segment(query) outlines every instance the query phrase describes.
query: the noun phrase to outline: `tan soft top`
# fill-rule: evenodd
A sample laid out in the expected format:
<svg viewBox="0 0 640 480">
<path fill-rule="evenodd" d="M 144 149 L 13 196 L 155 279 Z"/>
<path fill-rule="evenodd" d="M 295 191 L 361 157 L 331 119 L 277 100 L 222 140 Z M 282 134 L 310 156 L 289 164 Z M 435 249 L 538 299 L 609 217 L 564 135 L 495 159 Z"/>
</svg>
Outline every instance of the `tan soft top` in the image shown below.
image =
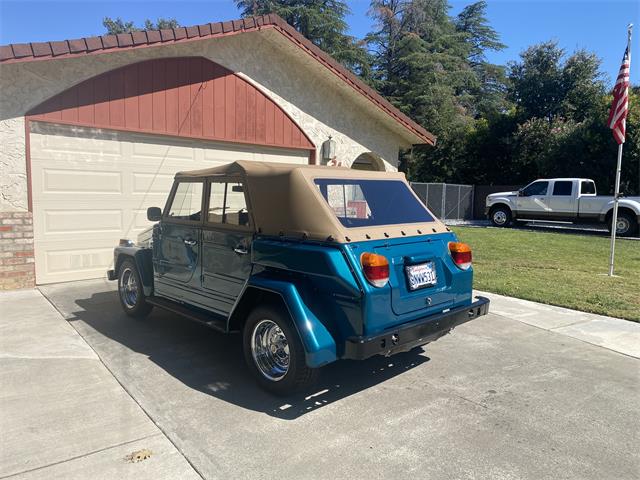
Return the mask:
<svg viewBox="0 0 640 480">
<path fill-rule="evenodd" d="M 248 194 L 249 207 L 257 230 L 262 234 L 298 238 L 307 238 L 317 240 L 331 240 L 342 243 L 375 239 L 391 238 L 443 232 L 448 230 L 437 218 L 433 222 L 350 228 L 344 227 L 340 222 L 313 182 L 317 178 L 338 179 L 389 179 L 402 181 L 410 188 L 403 173 L 354 170 L 338 167 L 334 167 L 251 161 L 238 161 L 221 166 L 212 168 L 176 173 L 176 179 L 219 178 L 242 181 Z"/>
</svg>

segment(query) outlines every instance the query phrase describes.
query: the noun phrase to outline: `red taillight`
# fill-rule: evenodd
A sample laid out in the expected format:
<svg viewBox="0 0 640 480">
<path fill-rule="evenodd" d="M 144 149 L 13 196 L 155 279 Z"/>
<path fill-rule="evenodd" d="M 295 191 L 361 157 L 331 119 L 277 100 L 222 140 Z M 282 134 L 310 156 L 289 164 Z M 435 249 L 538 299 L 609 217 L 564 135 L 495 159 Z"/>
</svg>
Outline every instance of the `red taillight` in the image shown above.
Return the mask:
<svg viewBox="0 0 640 480">
<path fill-rule="evenodd" d="M 468 270 L 472 265 L 472 252 L 470 246 L 464 243 L 460 242 L 449 242 L 449 250 L 452 258 L 455 264 L 460 268 L 464 270 Z"/>
<path fill-rule="evenodd" d="M 384 287 L 387 283 L 389 279 L 389 264 L 387 258 L 379 254 L 364 252 L 360 258 L 364 275 L 371 284 L 377 287 Z"/>
</svg>

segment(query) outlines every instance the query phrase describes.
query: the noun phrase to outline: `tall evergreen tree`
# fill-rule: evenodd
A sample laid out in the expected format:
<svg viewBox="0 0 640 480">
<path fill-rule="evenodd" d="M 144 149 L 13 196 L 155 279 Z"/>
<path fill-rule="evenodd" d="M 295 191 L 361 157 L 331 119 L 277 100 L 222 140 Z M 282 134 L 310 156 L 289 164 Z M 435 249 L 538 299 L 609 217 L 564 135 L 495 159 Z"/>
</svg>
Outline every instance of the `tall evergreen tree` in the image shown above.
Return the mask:
<svg viewBox="0 0 640 480">
<path fill-rule="evenodd" d="M 457 16 L 454 21 L 457 31 L 462 32 L 465 36 L 464 40 L 469 47 L 467 59 L 476 76 L 476 86 L 470 93 L 474 96 L 473 105 L 476 117 L 492 116 L 500 112 L 504 112 L 508 107 L 506 100 L 507 83 L 505 67 L 489 63 L 486 57 L 486 51 L 498 51 L 507 47 L 500 40 L 500 36 L 490 25 L 486 17 L 487 2 L 482 0 L 465 7 Z"/>
<path fill-rule="evenodd" d="M 341 0 L 234 0 L 243 17 L 275 13 L 281 17 L 307 38 L 338 61 L 365 79 L 369 77 L 370 60 L 363 43 L 348 34 L 348 27 L 345 18 L 350 12 L 347 3 Z"/>
</svg>

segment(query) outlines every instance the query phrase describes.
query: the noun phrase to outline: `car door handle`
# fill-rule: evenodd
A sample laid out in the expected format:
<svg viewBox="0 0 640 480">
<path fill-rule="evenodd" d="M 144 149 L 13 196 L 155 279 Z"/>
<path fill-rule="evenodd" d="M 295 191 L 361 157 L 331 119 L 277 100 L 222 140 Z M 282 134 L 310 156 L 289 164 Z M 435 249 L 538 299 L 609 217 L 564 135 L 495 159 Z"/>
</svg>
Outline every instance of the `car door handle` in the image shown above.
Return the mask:
<svg viewBox="0 0 640 480">
<path fill-rule="evenodd" d="M 198 241 L 190 239 L 186 239 L 182 241 L 185 243 L 183 244 L 190 246 L 194 246 L 198 243 L 196 242 Z"/>
<path fill-rule="evenodd" d="M 241 246 L 236 246 L 233 251 L 237 254 L 241 255 L 245 255 L 249 253 L 247 249 L 245 247 Z"/>
</svg>

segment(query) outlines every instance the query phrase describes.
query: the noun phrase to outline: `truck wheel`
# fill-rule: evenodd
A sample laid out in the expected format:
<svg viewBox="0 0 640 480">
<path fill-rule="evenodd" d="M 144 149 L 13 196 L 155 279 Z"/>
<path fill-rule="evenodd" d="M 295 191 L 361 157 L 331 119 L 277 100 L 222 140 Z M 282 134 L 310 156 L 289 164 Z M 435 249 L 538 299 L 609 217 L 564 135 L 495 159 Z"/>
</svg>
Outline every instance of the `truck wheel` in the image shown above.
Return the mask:
<svg viewBox="0 0 640 480">
<path fill-rule="evenodd" d="M 288 315 L 280 308 L 269 306 L 255 308 L 250 314 L 244 326 L 243 333 L 243 348 L 246 363 L 260 386 L 271 393 L 282 396 L 296 392 L 313 383 L 319 370 L 307 367 L 305 360 L 305 352 L 299 336 Z"/>
<path fill-rule="evenodd" d="M 495 206 L 490 212 L 490 219 L 493 225 L 497 227 L 506 227 L 510 225 L 512 220 L 512 215 L 511 211 L 508 207 L 504 206 Z"/>
<path fill-rule="evenodd" d="M 633 215 L 626 212 L 619 212 L 618 214 L 616 228 L 616 234 L 622 236 L 632 236 L 636 233 L 638 229 L 638 225 L 636 220 Z M 608 227 L 610 233 L 612 229 L 612 218 L 609 218 Z"/>
<path fill-rule="evenodd" d="M 118 270 L 118 291 L 121 305 L 125 313 L 131 317 L 140 318 L 146 317 L 154 307 L 147 303 L 144 293 L 140 276 L 134 261 L 126 258 L 121 264 Z"/>
</svg>

